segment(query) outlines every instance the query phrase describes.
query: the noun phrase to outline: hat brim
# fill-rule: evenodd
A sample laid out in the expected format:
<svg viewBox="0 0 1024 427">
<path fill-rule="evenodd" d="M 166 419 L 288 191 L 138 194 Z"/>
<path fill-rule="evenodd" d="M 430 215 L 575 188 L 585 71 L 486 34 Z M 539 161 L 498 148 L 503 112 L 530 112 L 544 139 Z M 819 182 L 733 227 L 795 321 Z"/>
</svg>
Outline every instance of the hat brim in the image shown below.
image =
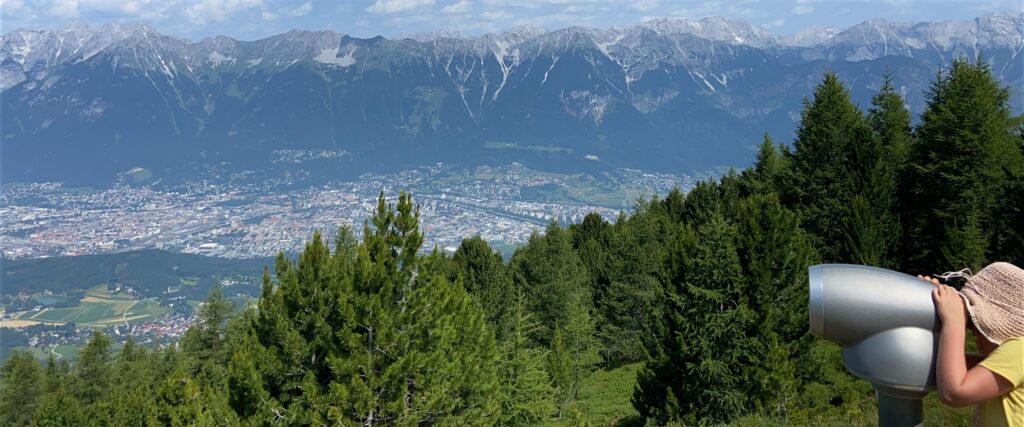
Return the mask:
<svg viewBox="0 0 1024 427">
<path fill-rule="evenodd" d="M 981 298 L 979 298 L 978 304 L 974 304 L 968 296 L 961 292 L 959 294 L 964 301 L 966 307 L 971 321 L 975 327 L 974 330 L 980 333 L 985 339 L 994 344 L 999 345 L 1005 340 L 996 338 L 988 329 L 987 325 L 979 321 L 977 311 L 988 311 L 988 304 Z"/>
</svg>

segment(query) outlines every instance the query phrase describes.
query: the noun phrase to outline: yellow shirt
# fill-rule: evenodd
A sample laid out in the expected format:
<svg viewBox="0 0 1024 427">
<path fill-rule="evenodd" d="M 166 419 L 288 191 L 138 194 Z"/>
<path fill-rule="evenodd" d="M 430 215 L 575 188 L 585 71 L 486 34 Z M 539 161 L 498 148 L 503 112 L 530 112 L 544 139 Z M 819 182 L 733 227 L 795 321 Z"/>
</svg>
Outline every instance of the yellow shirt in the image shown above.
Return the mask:
<svg viewBox="0 0 1024 427">
<path fill-rule="evenodd" d="M 978 408 L 981 425 L 990 426 L 1024 427 L 1024 337 L 1016 337 L 1005 341 L 979 364 L 994 373 L 1010 381 L 1014 387 L 1011 391 L 997 398 L 981 403 Z"/>
</svg>

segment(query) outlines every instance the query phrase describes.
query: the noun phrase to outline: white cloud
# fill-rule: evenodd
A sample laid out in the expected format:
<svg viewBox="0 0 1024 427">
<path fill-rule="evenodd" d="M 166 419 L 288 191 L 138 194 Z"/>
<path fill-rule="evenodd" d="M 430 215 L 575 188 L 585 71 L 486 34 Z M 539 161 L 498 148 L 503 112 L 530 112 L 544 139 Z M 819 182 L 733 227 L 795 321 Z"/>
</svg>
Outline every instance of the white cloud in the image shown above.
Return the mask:
<svg viewBox="0 0 1024 427">
<path fill-rule="evenodd" d="M 404 12 L 423 8 L 433 6 L 436 0 L 376 0 L 375 3 L 365 9 L 367 12 L 374 13 L 393 13 Z"/>
<path fill-rule="evenodd" d="M 444 13 L 456 14 L 461 13 L 465 13 L 469 12 L 472 7 L 472 0 L 458 0 L 457 2 L 447 5 L 440 10 Z"/>
<path fill-rule="evenodd" d="M 265 10 L 261 12 L 261 18 L 266 21 L 271 21 L 276 19 L 277 15 L 269 11 Z"/>
<path fill-rule="evenodd" d="M 812 6 L 804 5 L 799 5 L 795 7 L 789 12 L 792 14 L 799 15 L 803 15 L 811 13 L 815 10 Z"/>
<path fill-rule="evenodd" d="M 290 11 L 291 16 L 303 16 L 309 13 L 313 9 L 311 2 L 307 1 L 307 2 L 300 6 Z"/>
<path fill-rule="evenodd" d="M 718 1 L 708 1 L 706 2 L 702 2 L 699 6 L 692 8 L 683 8 L 672 11 L 671 15 L 694 18 L 698 18 L 713 15 L 719 12 L 722 4 Z"/>
<path fill-rule="evenodd" d="M 985 13 L 996 12 L 1007 9 L 1014 9 L 1014 6 L 1012 2 L 998 1 L 993 1 L 985 3 L 981 3 L 969 6 L 968 9 L 976 13 Z M 1019 10 L 1019 2 L 1016 8 Z"/>
<path fill-rule="evenodd" d="M 185 15 L 193 22 L 199 24 L 204 24 L 207 22 L 216 22 L 223 21 L 239 11 L 243 11 L 248 9 L 262 6 L 262 0 L 201 0 L 185 9 Z"/>
<path fill-rule="evenodd" d="M 119 14 L 138 19 L 151 19 L 163 17 L 168 7 L 174 7 L 174 1 L 144 0 L 74 0 L 77 4 L 77 9 L 79 13 L 84 13 L 92 11 L 97 12 Z"/>
<path fill-rule="evenodd" d="M 762 27 L 768 29 L 780 27 L 786 23 L 786 19 L 782 18 L 777 19 L 769 22 L 762 25 Z"/>
<path fill-rule="evenodd" d="M 513 15 L 503 10 L 489 10 L 484 12 L 480 13 L 480 17 L 486 20 L 493 21 L 501 21 L 513 18 Z"/>
<path fill-rule="evenodd" d="M 634 0 L 629 6 L 629 8 L 637 11 L 644 12 L 655 9 L 659 6 L 659 0 Z"/>
<path fill-rule="evenodd" d="M 24 1 L 20 0 L 0 0 L 0 11 L 6 16 L 13 16 L 23 14 L 31 11 L 25 6 Z"/>
<path fill-rule="evenodd" d="M 79 14 L 78 8 L 79 4 L 79 0 L 55 0 L 50 9 L 52 14 L 60 17 L 69 18 L 77 17 Z"/>
</svg>

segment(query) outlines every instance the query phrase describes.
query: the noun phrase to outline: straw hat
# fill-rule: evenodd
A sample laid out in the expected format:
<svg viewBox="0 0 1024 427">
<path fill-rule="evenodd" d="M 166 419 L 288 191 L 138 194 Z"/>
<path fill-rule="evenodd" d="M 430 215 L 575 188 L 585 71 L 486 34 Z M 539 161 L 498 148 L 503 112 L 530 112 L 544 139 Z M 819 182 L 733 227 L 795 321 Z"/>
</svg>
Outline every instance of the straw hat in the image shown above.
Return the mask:
<svg viewBox="0 0 1024 427">
<path fill-rule="evenodd" d="M 964 298 L 972 321 L 978 331 L 993 343 L 998 345 L 1010 338 L 1024 336 L 1024 270 L 1011 264 L 1003 262 L 997 262 L 989 265 L 976 274 L 969 277 L 960 292 Z"/>
</svg>

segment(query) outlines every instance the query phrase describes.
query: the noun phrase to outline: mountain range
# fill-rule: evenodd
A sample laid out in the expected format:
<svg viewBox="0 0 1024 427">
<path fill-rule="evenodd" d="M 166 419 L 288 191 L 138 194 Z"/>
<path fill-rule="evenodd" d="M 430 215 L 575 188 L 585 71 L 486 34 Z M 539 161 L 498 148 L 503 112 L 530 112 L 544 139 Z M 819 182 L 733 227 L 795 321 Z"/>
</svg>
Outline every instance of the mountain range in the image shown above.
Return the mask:
<svg viewBox="0 0 1024 427">
<path fill-rule="evenodd" d="M 146 25 L 71 26 L 50 31 L 16 30 L 0 35 L 0 95 L 2 111 L 2 174 L 7 181 L 61 181 L 99 186 L 140 167 L 155 177 L 225 176 L 251 170 L 267 176 L 313 175 L 324 179 L 439 162 L 478 164 L 521 162 L 544 169 L 577 170 L 623 167 L 684 173 L 747 164 L 765 131 L 784 143 L 790 140 L 803 103 L 826 70 L 835 70 L 864 109 L 890 71 L 913 112 L 921 112 L 929 83 L 955 58 L 982 56 L 1002 82 L 1011 88 L 1014 111 L 1024 110 L 1021 89 L 1024 85 L 1024 14 L 992 14 L 965 21 L 905 23 L 874 19 L 845 29 L 815 28 L 784 38 L 745 22 L 718 17 L 699 19 L 660 18 L 629 27 L 603 29 L 572 27 L 551 31 L 521 25 L 500 33 L 468 37 L 453 31 L 360 39 L 336 32 L 297 30 L 259 40 L 242 42 L 223 35 L 194 42 L 161 34 Z M 279 162 L 283 153 L 300 153 L 303 162 Z"/>
</svg>

